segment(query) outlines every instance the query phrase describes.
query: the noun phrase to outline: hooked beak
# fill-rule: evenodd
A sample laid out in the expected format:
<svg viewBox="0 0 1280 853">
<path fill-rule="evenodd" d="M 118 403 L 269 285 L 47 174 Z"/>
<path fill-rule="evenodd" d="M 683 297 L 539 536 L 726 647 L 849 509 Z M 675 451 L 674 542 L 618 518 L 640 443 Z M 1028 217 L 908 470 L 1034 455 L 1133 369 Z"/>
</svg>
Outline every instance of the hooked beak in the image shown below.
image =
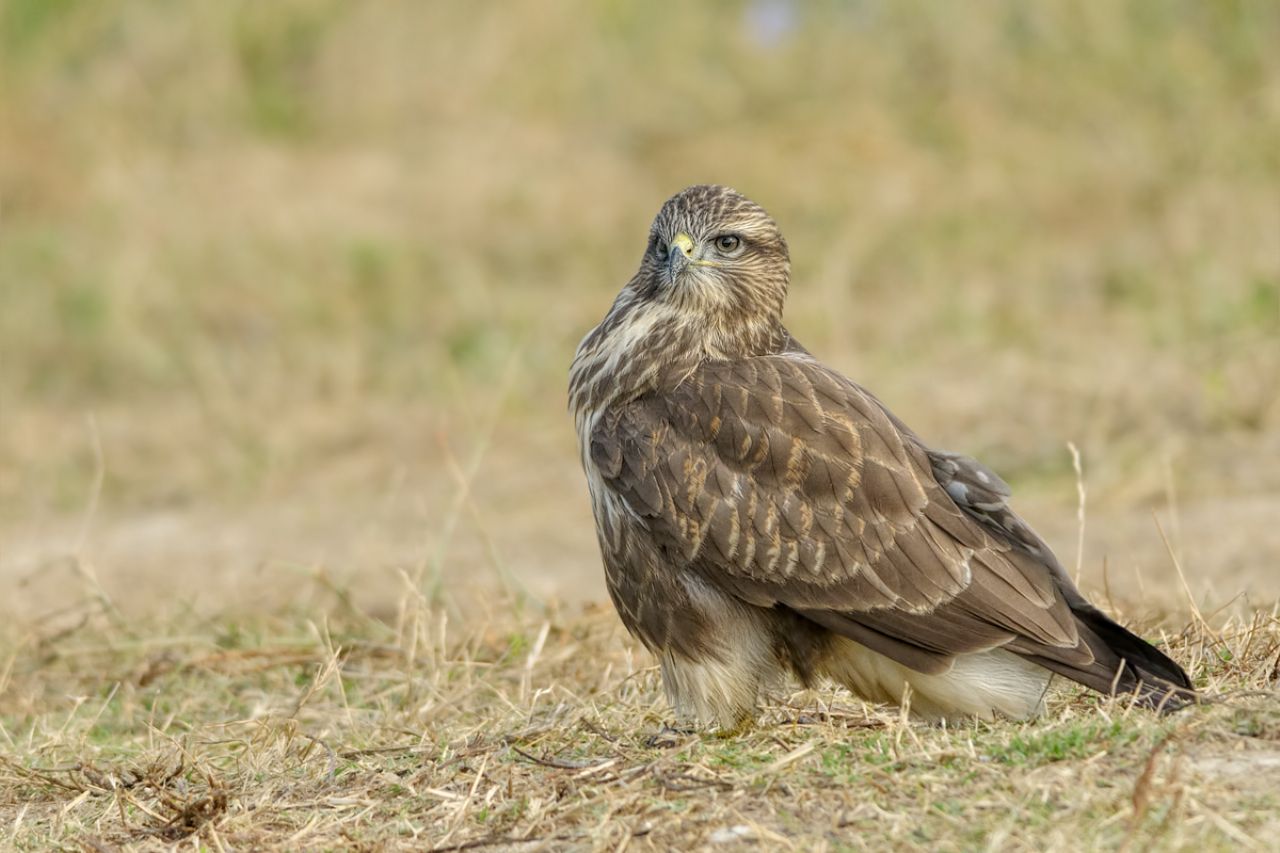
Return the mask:
<svg viewBox="0 0 1280 853">
<path fill-rule="evenodd" d="M 692 239 L 688 234 L 681 232 L 674 237 L 669 245 L 668 258 L 668 268 L 671 279 L 675 280 L 692 262 L 695 245 Z"/>
</svg>

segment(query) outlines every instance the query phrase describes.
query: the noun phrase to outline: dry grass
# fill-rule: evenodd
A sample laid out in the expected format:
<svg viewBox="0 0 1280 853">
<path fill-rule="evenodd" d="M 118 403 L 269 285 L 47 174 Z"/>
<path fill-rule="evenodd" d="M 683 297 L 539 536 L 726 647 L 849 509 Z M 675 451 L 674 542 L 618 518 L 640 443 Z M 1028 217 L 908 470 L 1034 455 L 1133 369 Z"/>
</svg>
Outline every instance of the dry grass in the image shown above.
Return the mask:
<svg viewBox="0 0 1280 853">
<path fill-rule="evenodd" d="M 1270 2 L 811 2 L 752 0 L 675 5 L 516 0 L 502 4 L 0 0 L 0 588 L 0 843 L 32 849 L 142 847 L 730 846 L 1125 849 L 1275 846 L 1279 754 L 1275 686 L 1280 525 L 1280 7 Z M 673 190 L 707 179 L 738 186 L 781 221 L 796 261 L 788 324 L 813 351 L 872 388 L 927 439 L 992 463 L 1089 592 L 1129 620 L 1173 629 L 1168 644 L 1219 702 L 1162 720 L 1065 691 L 1039 723 L 940 730 L 914 727 L 832 692 L 781 697 L 755 732 L 736 740 L 660 734 L 666 715 L 651 669 L 604 610 L 596 547 L 563 393 L 571 350 L 633 269 L 650 216 Z M 1089 516 L 1078 548 L 1071 442 L 1081 450 Z"/>
<path fill-rule="evenodd" d="M 668 715 L 650 659 L 625 638 L 612 611 L 536 612 L 456 626 L 410 596 L 392 624 L 349 612 L 324 622 L 279 619 L 158 625 L 123 622 L 100 610 L 71 614 L 11 641 L 0 675 L 0 838 L 17 849 L 164 849 L 177 842 L 209 849 L 682 849 L 749 844 L 792 849 L 1264 849 L 1280 830 L 1280 622 L 1275 611 L 1208 624 L 1196 620 L 1164 639 L 1169 652 L 1186 663 L 1209 703 L 1162 718 L 1068 688 L 1056 692 L 1044 720 L 932 728 L 862 704 L 831 688 L 773 698 L 756 729 L 733 739 L 664 729 Z"/>
</svg>

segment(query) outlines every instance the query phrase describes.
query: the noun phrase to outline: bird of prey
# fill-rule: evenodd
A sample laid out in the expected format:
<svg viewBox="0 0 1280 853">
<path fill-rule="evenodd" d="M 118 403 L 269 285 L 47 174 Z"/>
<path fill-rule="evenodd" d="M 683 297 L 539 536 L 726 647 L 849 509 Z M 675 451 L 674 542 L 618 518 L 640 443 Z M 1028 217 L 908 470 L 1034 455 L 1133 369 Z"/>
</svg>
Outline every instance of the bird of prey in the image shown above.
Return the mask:
<svg viewBox="0 0 1280 853">
<path fill-rule="evenodd" d="M 653 222 L 639 269 L 577 350 L 570 373 L 570 393 L 610 596 L 626 628 L 658 657 L 666 693 L 680 718 L 735 731 L 754 720 L 759 692 L 793 675 L 807 685 L 826 675 L 868 701 L 903 704 L 922 719 L 1029 717 L 1038 713 L 1051 676 L 1058 674 L 1105 694 L 1132 692 L 1141 704 L 1168 709 L 1194 700 L 1192 685 L 1180 665 L 1103 614 L 1082 596 L 1045 543 L 1008 505 L 1009 488 L 994 472 L 969 457 L 933 450 L 868 391 L 819 361 L 789 334 L 781 319 L 790 276 L 789 250 L 774 220 L 759 205 L 727 187 L 704 185 L 687 188 L 666 202 Z"/>
</svg>

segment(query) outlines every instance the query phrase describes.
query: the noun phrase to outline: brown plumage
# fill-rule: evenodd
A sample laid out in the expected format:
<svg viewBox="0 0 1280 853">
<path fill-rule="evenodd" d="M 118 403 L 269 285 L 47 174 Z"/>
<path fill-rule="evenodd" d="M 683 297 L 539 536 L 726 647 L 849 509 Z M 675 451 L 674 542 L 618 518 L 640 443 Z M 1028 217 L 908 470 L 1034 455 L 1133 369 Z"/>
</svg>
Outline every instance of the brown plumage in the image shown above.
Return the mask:
<svg viewBox="0 0 1280 853">
<path fill-rule="evenodd" d="M 571 371 L 570 402 L 577 423 L 610 594 L 626 627 L 660 658 L 666 689 L 679 715 L 734 728 L 752 718 L 760 689 L 795 674 L 804 683 L 828 675 L 870 701 L 903 702 L 925 718 L 1035 714 L 1053 672 L 1105 693 L 1134 691 L 1144 704 L 1174 708 L 1195 696 L 1178 664 L 1101 613 L 1081 596 L 1044 542 L 1007 506 L 1008 488 L 994 473 L 970 458 L 932 450 L 868 392 L 816 360 L 788 334 L 781 321 L 789 274 L 788 249 L 775 223 L 760 207 L 729 188 L 697 185 L 668 200 L 655 220 L 639 270 L 577 352 Z"/>
</svg>

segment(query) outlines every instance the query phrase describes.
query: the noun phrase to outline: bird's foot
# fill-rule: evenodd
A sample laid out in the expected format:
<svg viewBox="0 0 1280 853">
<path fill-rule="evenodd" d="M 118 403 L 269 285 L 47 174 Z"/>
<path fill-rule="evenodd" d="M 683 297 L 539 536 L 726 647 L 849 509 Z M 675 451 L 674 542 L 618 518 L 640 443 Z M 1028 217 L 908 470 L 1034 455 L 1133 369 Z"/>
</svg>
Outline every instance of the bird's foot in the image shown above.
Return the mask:
<svg viewBox="0 0 1280 853">
<path fill-rule="evenodd" d="M 732 739 L 744 734 L 751 730 L 755 724 L 755 719 L 754 715 L 745 715 L 740 718 L 731 726 L 723 727 L 716 732 L 716 737 L 720 739 Z"/>
<path fill-rule="evenodd" d="M 668 749 L 678 746 L 690 737 L 697 734 L 695 729 L 683 727 L 672 727 L 664 724 L 659 731 L 645 738 L 644 745 L 650 748 Z"/>
</svg>

